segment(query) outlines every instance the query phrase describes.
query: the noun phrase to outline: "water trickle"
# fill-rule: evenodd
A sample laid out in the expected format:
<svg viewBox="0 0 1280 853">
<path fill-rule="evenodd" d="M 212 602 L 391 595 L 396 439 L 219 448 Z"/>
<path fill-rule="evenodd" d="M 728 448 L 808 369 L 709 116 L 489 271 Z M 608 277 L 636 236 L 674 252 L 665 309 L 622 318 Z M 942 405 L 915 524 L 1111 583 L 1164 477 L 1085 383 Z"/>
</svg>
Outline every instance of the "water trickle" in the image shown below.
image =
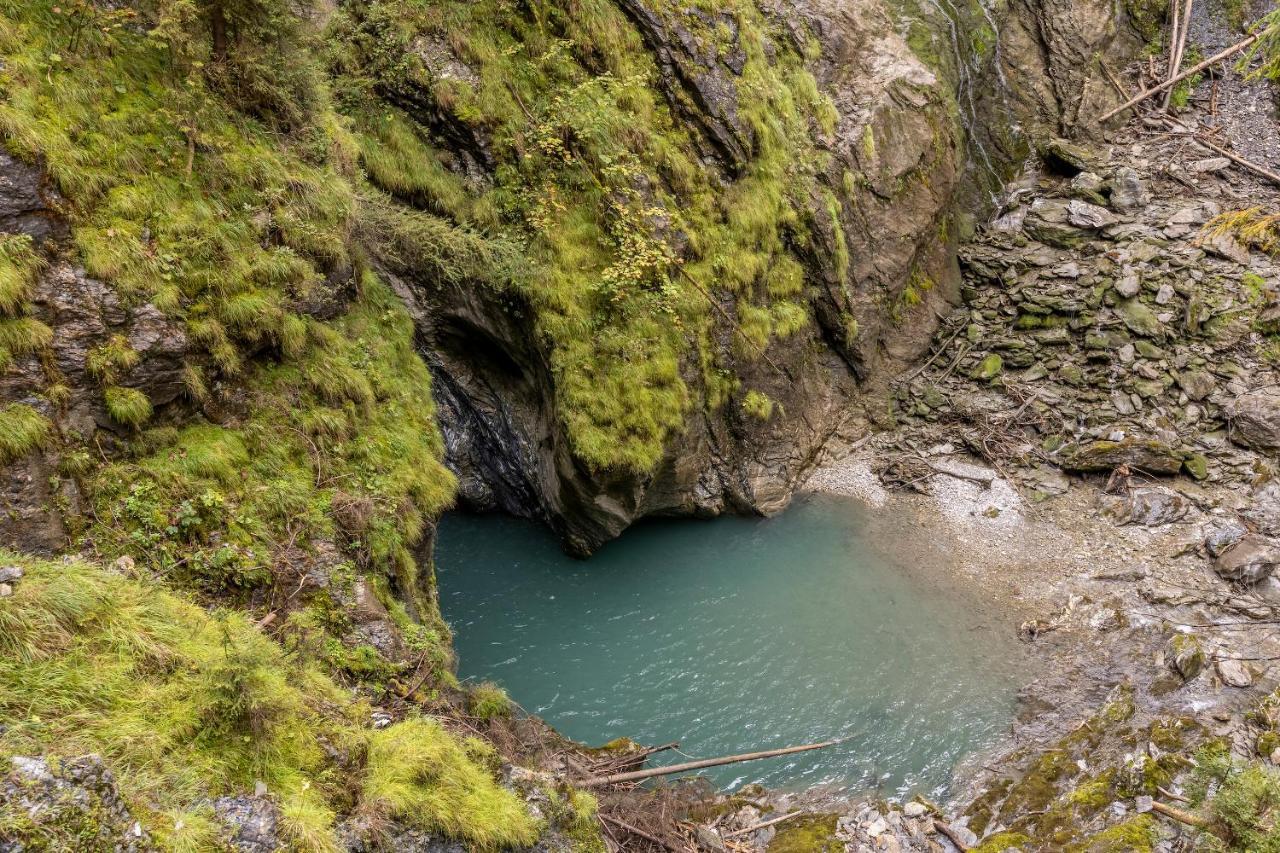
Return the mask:
<svg viewBox="0 0 1280 853">
<path fill-rule="evenodd" d="M 442 611 L 454 629 L 463 678 L 496 680 L 519 702 L 573 738 L 597 745 L 621 735 L 654 744 L 678 739 L 686 754 L 705 757 L 846 736 L 851 740 L 834 749 L 709 771 L 726 789 L 754 781 L 787 789 L 823 783 L 891 795 L 917 791 L 944 797 L 956 761 L 993 743 L 1012 717 L 1020 670 L 1020 650 L 1007 621 L 970 605 L 944 574 L 877 556 L 867 542 L 869 518 L 858 504 L 833 498 L 807 497 L 777 518 L 655 522 L 639 525 L 583 563 L 565 556 L 548 532 L 530 523 L 502 517 L 448 516 L 441 525 L 437 556 Z"/>
</svg>

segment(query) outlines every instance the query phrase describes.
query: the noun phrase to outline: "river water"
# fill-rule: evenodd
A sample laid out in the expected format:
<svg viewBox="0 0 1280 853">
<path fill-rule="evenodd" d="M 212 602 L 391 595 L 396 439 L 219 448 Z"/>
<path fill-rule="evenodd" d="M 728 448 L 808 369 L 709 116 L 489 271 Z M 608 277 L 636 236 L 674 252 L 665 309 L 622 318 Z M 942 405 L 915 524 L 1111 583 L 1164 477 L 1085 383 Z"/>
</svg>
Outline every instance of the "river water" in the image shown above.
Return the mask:
<svg viewBox="0 0 1280 853">
<path fill-rule="evenodd" d="M 520 704 L 574 739 L 597 745 L 622 735 L 650 745 L 677 740 L 686 756 L 708 757 L 843 737 L 850 740 L 832 749 L 708 770 L 713 781 L 728 790 L 752 781 L 787 790 L 830 782 L 853 793 L 946 795 L 956 762 L 993 744 L 1012 719 L 1017 688 L 1025 675 L 1009 619 L 983 611 L 957 592 L 948 575 L 901 556 L 919 550 L 895 548 L 896 558 L 868 544 L 873 534 L 884 540 L 886 525 L 854 501 L 806 495 L 778 517 L 640 523 L 585 562 L 564 556 L 552 534 L 534 523 L 497 516 L 448 515 L 441 523 L 437 555 L 441 608 L 454 631 L 463 679 L 497 681 Z M 687 760 L 669 752 L 664 761 Z"/>
</svg>

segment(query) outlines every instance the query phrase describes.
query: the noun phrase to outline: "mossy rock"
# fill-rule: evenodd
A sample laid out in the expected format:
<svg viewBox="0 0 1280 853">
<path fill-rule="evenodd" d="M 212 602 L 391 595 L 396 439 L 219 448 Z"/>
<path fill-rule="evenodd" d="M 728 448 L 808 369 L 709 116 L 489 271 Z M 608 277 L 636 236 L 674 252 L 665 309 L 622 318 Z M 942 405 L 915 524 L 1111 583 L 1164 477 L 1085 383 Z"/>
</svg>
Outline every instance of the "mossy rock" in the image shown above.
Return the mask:
<svg viewBox="0 0 1280 853">
<path fill-rule="evenodd" d="M 1003 372 L 1004 364 L 1003 358 L 999 355 L 994 353 L 986 356 L 974 369 L 970 374 L 971 378 L 982 381 L 989 381 L 993 380 Z"/>
<path fill-rule="evenodd" d="M 1084 473 L 1108 472 L 1122 465 L 1150 474 L 1173 476 L 1181 471 L 1184 460 L 1181 453 L 1166 443 L 1153 439 L 1128 438 L 1118 441 L 1098 440 L 1075 446 L 1063 453 L 1061 465 L 1065 470 Z"/>
<path fill-rule="evenodd" d="M 835 836 L 839 816 L 833 813 L 823 815 L 808 815 L 789 821 L 779 830 L 767 847 L 768 853 L 842 853 L 845 844 Z"/>
</svg>

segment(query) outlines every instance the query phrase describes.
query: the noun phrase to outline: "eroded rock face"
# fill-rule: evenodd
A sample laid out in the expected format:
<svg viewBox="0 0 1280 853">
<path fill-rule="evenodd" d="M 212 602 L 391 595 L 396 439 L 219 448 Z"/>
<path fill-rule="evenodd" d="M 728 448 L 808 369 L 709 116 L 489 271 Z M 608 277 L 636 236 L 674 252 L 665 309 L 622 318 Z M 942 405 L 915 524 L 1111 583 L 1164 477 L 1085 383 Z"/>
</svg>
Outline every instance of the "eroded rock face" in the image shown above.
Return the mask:
<svg viewBox="0 0 1280 853">
<path fill-rule="evenodd" d="M 182 326 L 148 303 L 126 308 L 111 287 L 86 275 L 83 270 L 64 259 L 75 254 L 66 250 L 70 232 L 57 210 L 63 201 L 47 183 L 40 168 L 0 153 L 0 232 L 30 235 L 36 248 L 47 256 L 47 264 L 32 289 L 30 315 L 55 331 L 46 359 L 38 352 L 20 356 L 8 370 L 0 373 L 0 405 L 20 402 L 57 421 L 65 437 L 87 439 L 101 428 L 110 434 L 120 430 L 106 414 L 100 385 L 87 374 L 85 364 L 90 351 L 121 335 L 140 356 L 137 366 L 121 376 L 119 384 L 142 390 L 157 408 L 173 401 L 183 392 L 183 360 L 188 342 Z M 0 544 L 31 552 L 54 552 L 66 543 L 57 503 L 74 507 L 79 497 L 71 480 L 62 479 L 56 491 L 50 484 L 57 467 L 56 452 L 34 452 L 0 468 Z M 44 393 L 54 379 L 67 387 L 65 407 L 58 410 Z"/>
<path fill-rule="evenodd" d="M 881 0 L 791 0 L 765 9 L 792 32 L 799 47 L 811 33 L 822 49 L 808 67 L 837 110 L 834 127 L 821 144 L 831 156 L 822 183 L 836 189 L 838 221 L 819 197 L 811 202 L 813 240 L 803 259 L 812 317 L 808 328 L 769 349 L 768 358 L 732 364 L 736 376 L 780 405 L 762 422 L 731 405 L 712 410 L 693 404 L 682 428 L 668 439 L 663 460 L 648 474 L 589 470 L 576 459 L 556 409 L 554 379 L 526 308 L 479 288 L 443 288 L 406 270 L 397 287 L 417 319 L 423 354 L 432 366 L 450 465 L 459 474 L 461 498 L 470 507 L 535 516 L 552 524 L 572 552 L 587 554 L 644 515 L 774 511 L 782 508 L 828 438 L 888 376 L 919 358 L 938 321 L 935 307 L 959 301 L 958 221 L 971 220 L 975 211 L 955 208 L 983 195 L 974 184 L 1020 154 L 1016 144 L 991 144 L 975 124 L 987 102 L 1002 102 L 992 124 L 1008 124 L 1011 108 L 1056 134 L 1076 122 L 1088 75 L 1075 68 L 1060 84 L 1049 80 L 1046 57 L 1064 69 L 1078 55 L 1118 54 L 1132 45 L 1110 4 L 1014 5 L 998 23 L 1012 34 L 985 70 L 967 58 L 958 66 L 946 49 L 923 57 L 910 47 Z M 619 2 L 657 61 L 660 87 L 677 117 L 691 128 L 706 163 L 731 182 L 748 161 L 754 138 L 736 100 L 741 56 L 711 51 L 692 32 L 722 25 L 731 35 L 736 23 L 696 9 L 675 13 L 640 0 Z M 1062 212 L 1096 230 L 1111 223 L 1109 211 L 1075 201 Z M 923 21 L 947 45 L 952 27 L 985 24 L 943 18 Z M 692 363 L 681 370 L 696 399 L 702 383 Z M 1024 103 L 1004 96 L 1029 82 L 1036 95 Z M 847 269 L 836 262 L 838 244 L 848 253 Z M 980 154 L 965 148 L 971 138 L 983 146 Z"/>
</svg>

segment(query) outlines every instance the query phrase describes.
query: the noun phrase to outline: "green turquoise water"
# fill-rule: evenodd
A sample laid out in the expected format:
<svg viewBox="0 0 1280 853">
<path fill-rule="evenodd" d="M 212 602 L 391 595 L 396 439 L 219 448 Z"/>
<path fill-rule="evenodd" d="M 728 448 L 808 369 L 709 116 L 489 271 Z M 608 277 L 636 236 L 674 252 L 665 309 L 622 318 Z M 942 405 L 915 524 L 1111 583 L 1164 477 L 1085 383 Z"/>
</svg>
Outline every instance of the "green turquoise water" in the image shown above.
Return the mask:
<svg viewBox="0 0 1280 853">
<path fill-rule="evenodd" d="M 832 749 L 709 770 L 712 779 L 727 789 L 753 781 L 784 789 L 828 783 L 859 792 L 945 794 L 959 759 L 993 744 L 1012 719 L 1020 670 L 1018 645 L 1005 619 L 980 612 L 956 594 L 946 574 L 880 554 L 867 543 L 885 527 L 850 500 L 807 496 L 778 517 L 648 522 L 637 526 L 585 562 L 569 558 L 545 529 L 529 522 L 494 516 L 451 515 L 441 523 L 437 557 L 442 610 L 454 630 L 462 678 L 497 681 L 520 704 L 575 739 L 596 745 L 623 735 L 651 745 L 676 740 L 688 757 L 707 757 L 843 737 L 850 740 Z"/>
</svg>

